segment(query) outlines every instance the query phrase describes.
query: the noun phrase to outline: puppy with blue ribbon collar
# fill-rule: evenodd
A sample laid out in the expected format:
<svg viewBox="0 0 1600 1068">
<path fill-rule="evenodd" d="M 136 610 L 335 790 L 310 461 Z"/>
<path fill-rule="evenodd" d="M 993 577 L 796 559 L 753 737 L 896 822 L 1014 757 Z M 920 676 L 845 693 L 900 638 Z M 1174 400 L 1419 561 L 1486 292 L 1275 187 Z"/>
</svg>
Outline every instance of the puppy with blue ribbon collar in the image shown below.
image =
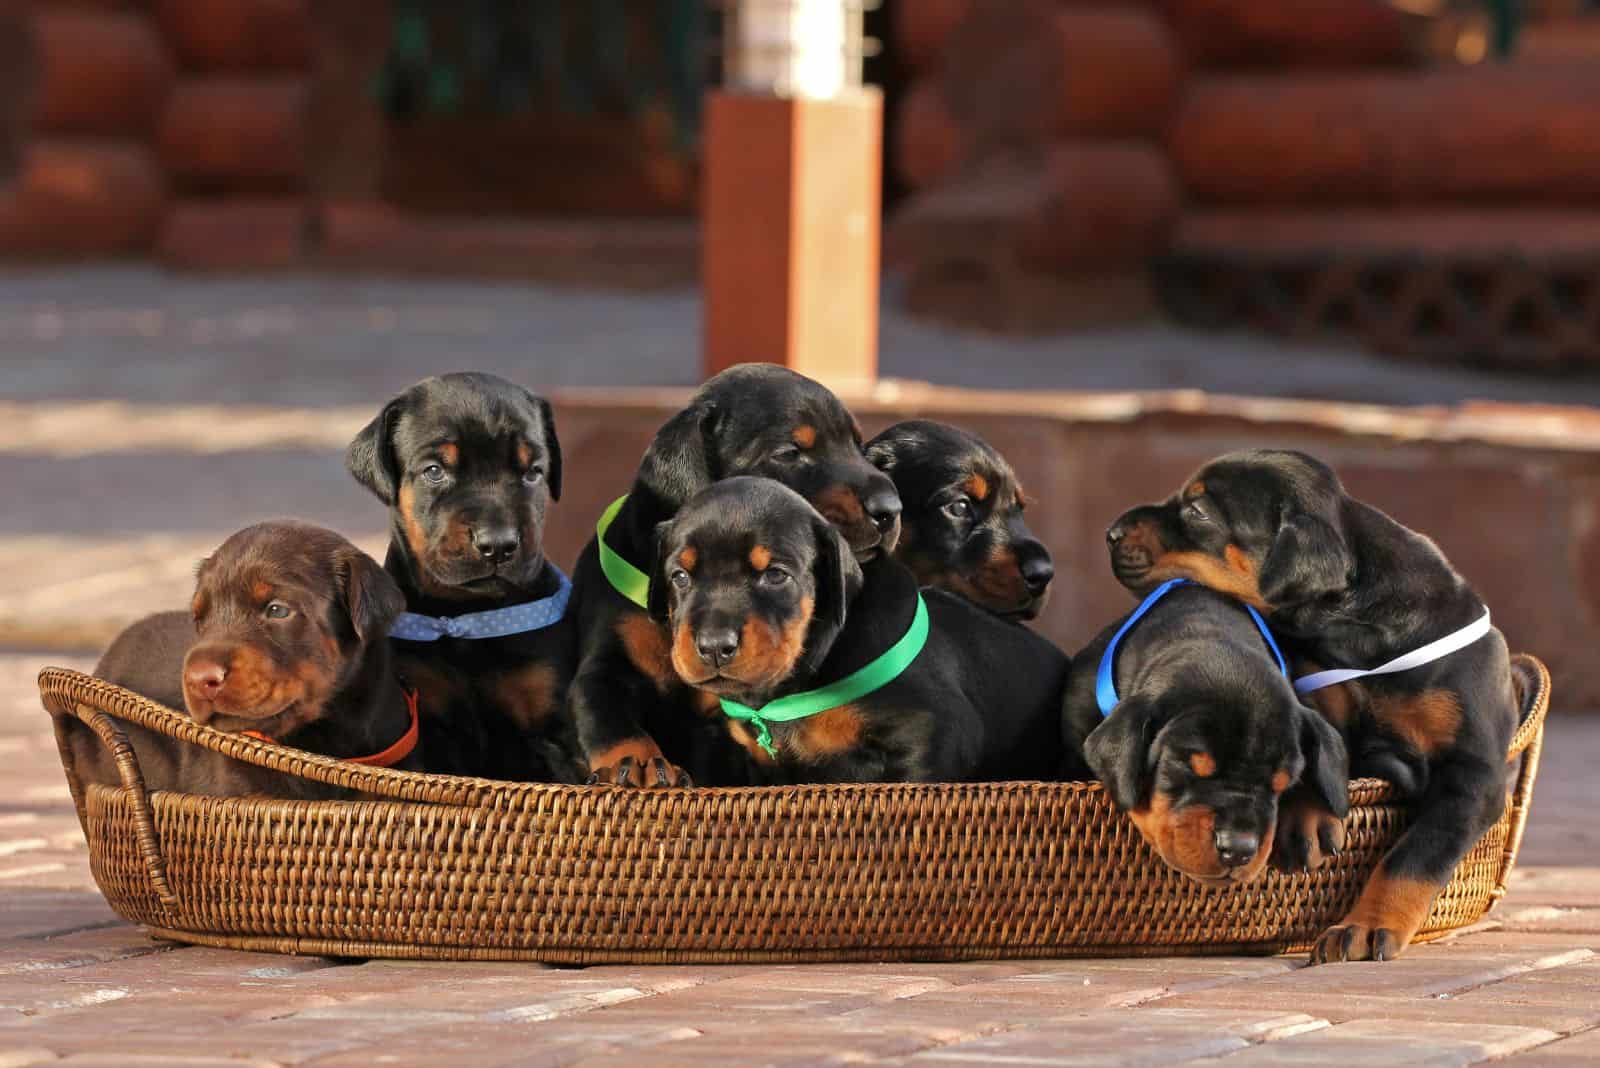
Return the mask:
<svg viewBox="0 0 1600 1068">
<path fill-rule="evenodd" d="M 1283 799 L 1305 793 L 1342 818 L 1348 807 L 1348 763 L 1338 731 L 1296 697 L 1274 635 L 1258 612 L 1228 596 L 1181 578 L 1152 589 L 1135 611 L 1108 627 L 1073 662 L 1097 667 L 1073 672 L 1065 700 L 1065 731 L 1069 747 L 1081 751 L 1089 769 L 1167 865 L 1208 886 L 1222 887 L 1247 883 L 1260 875 L 1273 857 L 1290 858 L 1306 850 L 1305 827 L 1279 820 Z M 1336 852 L 1343 839 L 1338 822 L 1310 831 L 1323 837 L 1317 846 Z"/>
<path fill-rule="evenodd" d="M 553 564 L 547 562 L 546 567 L 558 584 L 556 592 L 535 600 L 500 608 L 447 616 L 432 616 L 409 612 L 402 612 L 389 629 L 390 639 L 412 642 L 427 642 L 447 638 L 466 640 L 483 640 L 539 631 L 558 623 L 564 618 L 571 592 L 571 581 Z"/>
<path fill-rule="evenodd" d="M 568 610 L 572 583 L 544 554 L 543 531 L 548 508 L 561 494 L 562 457 L 551 407 L 546 400 L 513 383 L 484 374 L 452 374 L 421 381 L 389 402 L 352 442 L 346 455 L 350 473 L 389 507 L 391 535 L 385 566 L 405 594 L 405 609 L 388 630 L 400 676 L 420 694 L 421 731 L 427 771 L 521 781 L 578 781 L 578 740 L 564 706 L 576 659 L 576 630 Z"/>
</svg>

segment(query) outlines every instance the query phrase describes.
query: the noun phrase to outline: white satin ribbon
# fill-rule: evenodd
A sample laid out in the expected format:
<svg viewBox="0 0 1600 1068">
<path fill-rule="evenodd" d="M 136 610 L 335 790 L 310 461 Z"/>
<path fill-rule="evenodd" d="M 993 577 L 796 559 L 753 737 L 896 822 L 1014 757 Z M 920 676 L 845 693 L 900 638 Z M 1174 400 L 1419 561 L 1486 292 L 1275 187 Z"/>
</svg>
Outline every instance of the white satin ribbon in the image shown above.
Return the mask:
<svg viewBox="0 0 1600 1068">
<path fill-rule="evenodd" d="M 1373 669 L 1333 669 L 1317 672 L 1295 680 L 1294 687 L 1297 693 L 1303 694 L 1362 677 L 1403 672 L 1440 659 L 1470 645 L 1484 636 L 1491 628 L 1490 611 L 1486 609 L 1484 615 L 1476 621 L 1456 631 Z"/>
</svg>

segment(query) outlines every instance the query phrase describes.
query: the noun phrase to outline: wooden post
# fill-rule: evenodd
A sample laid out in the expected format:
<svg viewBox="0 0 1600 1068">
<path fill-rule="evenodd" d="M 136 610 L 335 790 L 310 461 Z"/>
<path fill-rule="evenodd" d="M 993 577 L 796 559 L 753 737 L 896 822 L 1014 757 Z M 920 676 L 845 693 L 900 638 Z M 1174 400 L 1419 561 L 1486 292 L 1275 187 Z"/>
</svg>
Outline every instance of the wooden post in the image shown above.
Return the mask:
<svg viewBox="0 0 1600 1068">
<path fill-rule="evenodd" d="M 882 109 L 881 93 L 870 88 L 850 88 L 835 97 L 807 98 L 721 90 L 711 92 L 706 120 L 703 200 L 704 370 L 708 376 L 739 362 L 773 361 L 836 386 L 869 384 L 877 375 Z"/>
</svg>

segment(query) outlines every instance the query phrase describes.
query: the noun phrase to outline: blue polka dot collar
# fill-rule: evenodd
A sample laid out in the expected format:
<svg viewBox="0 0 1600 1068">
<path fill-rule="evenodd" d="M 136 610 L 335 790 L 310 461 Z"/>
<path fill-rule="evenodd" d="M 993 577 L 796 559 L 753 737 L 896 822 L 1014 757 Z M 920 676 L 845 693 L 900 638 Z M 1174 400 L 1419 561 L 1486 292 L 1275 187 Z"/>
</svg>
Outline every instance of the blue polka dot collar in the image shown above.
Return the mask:
<svg viewBox="0 0 1600 1068">
<path fill-rule="evenodd" d="M 389 631 L 389 638 L 407 641 L 428 642 L 447 637 L 470 640 L 497 638 L 543 629 L 563 619 L 571 591 L 571 581 L 553 564 L 547 564 L 559 580 L 559 587 L 555 593 L 539 600 L 503 608 L 455 616 L 437 617 L 404 612 L 398 616 Z"/>
</svg>

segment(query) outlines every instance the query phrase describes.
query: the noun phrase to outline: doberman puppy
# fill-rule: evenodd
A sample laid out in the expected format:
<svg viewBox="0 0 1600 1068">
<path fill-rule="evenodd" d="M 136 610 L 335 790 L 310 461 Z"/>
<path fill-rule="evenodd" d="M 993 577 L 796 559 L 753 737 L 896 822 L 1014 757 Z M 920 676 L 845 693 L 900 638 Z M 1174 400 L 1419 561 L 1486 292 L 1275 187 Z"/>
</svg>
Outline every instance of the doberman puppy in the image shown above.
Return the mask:
<svg viewBox="0 0 1600 1068">
<path fill-rule="evenodd" d="M 301 522 L 275 521 L 249 527 L 231 536 L 200 566 L 191 611 L 157 613 L 134 624 L 117 637 L 94 670 L 96 675 L 173 708 L 186 708 L 196 722 L 230 732 L 245 732 L 321 755 L 410 770 L 422 769 L 411 706 L 394 673 L 385 632 L 404 604 L 399 588 L 374 560 L 332 531 Z M 340 797 L 340 790 L 232 760 L 127 723 L 148 788 L 217 795 L 264 794 L 296 798 Z M 110 752 L 85 728 L 72 733 L 74 760 L 88 780 L 113 784 L 119 781 Z"/>
<path fill-rule="evenodd" d="M 420 692 L 427 770 L 514 780 L 571 782 L 578 778 L 575 733 L 563 711 L 576 655 L 576 634 L 566 608 L 570 587 L 564 575 L 545 559 L 541 537 L 549 503 L 561 497 L 562 457 L 551 407 L 546 399 L 493 375 L 458 372 L 421 381 L 390 401 L 349 445 L 346 468 L 390 509 L 391 536 L 385 566 L 404 592 L 406 609 L 391 634 L 401 676 Z"/>
<path fill-rule="evenodd" d="M 859 564 L 841 535 L 797 493 L 768 478 L 737 477 L 716 483 L 690 500 L 662 532 L 650 589 L 650 612 L 671 633 L 670 662 L 678 677 L 694 689 L 701 712 L 716 717 L 762 771 L 779 782 L 940 781 L 1055 777 L 1062 765 L 1058 714 L 1069 662 L 1052 644 L 1020 625 L 1000 620 L 960 598 L 932 589 L 920 593 L 913 573 L 890 557 Z"/>
<path fill-rule="evenodd" d="M 925 584 L 948 590 L 1003 616 L 1033 620 L 1045 604 L 1054 569 L 1050 554 L 1028 529 L 1023 515 L 1028 499 L 1008 462 L 980 437 L 948 424 L 924 420 L 910 420 L 892 426 L 867 444 L 867 458 L 892 477 L 903 504 L 902 533 L 894 554 Z"/>
<path fill-rule="evenodd" d="M 1325 669 L 1390 669 L 1333 687 L 1303 678 L 1296 684 L 1346 736 L 1354 775 L 1386 778 L 1410 798 L 1415 820 L 1378 868 L 1349 914 L 1322 935 L 1312 955 L 1313 962 L 1393 958 L 1406 947 L 1428 914 L 1433 898 L 1470 847 L 1501 815 L 1505 801 L 1507 748 L 1520 716 L 1505 640 L 1489 623 L 1486 606 L 1430 540 L 1347 494 L 1333 470 L 1310 456 L 1292 451 L 1251 451 L 1226 455 L 1200 468 L 1169 500 L 1126 512 L 1108 531 L 1113 572 L 1135 594 L 1173 576 L 1189 577 L 1259 607 L 1299 657 Z M 1312 811 L 1300 818 L 1325 824 L 1333 815 Z M 1390 663 L 1415 651 L 1416 667 Z"/>
<path fill-rule="evenodd" d="M 1348 762 L 1344 742 L 1335 729 L 1296 697 L 1270 633 L 1237 600 L 1181 579 L 1147 600 L 1145 613 L 1132 613 L 1107 628 L 1073 660 L 1079 665 L 1068 684 L 1063 716 L 1069 752 L 1081 751 L 1117 806 L 1129 814 L 1145 839 L 1171 867 L 1209 886 L 1246 883 L 1264 871 L 1276 840 L 1281 852 L 1301 848 L 1292 839 L 1300 829 L 1279 821 L 1280 798 L 1304 793 L 1341 818 L 1348 810 Z M 1330 829 L 1322 845 L 1334 853 L 1342 843 Z"/>
<path fill-rule="evenodd" d="M 899 532 L 900 501 L 889 478 L 865 460 L 859 427 L 839 399 L 820 384 L 779 366 L 749 363 L 733 367 L 709 379 L 682 410 L 662 427 L 644 455 L 630 493 L 605 516 L 580 558 L 573 578 L 582 652 L 569 701 L 594 782 L 641 786 L 685 785 L 693 779 L 725 781 L 743 752 L 686 771 L 691 755 L 706 756 L 726 734 L 714 720 L 698 723 L 680 713 L 689 695 L 672 668 L 667 631 L 645 611 L 649 569 L 655 557 L 657 529 L 693 495 L 719 479 L 742 474 L 767 475 L 795 489 L 841 532 L 858 560 L 892 551 Z"/>
</svg>

